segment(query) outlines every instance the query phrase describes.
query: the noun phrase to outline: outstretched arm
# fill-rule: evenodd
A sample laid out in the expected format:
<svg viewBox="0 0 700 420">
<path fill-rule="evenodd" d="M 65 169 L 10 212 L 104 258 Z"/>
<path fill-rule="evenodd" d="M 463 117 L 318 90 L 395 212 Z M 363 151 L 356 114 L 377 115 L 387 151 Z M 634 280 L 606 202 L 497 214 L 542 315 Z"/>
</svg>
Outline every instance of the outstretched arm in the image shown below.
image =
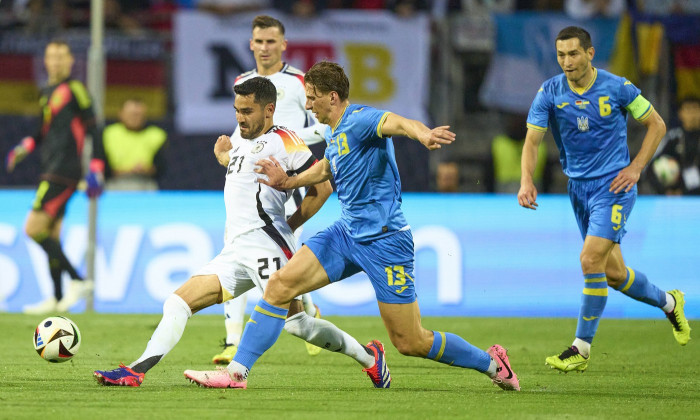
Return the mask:
<svg viewBox="0 0 700 420">
<path fill-rule="evenodd" d="M 626 168 L 622 169 L 611 183 L 609 191 L 616 194 L 623 190 L 628 193 L 638 181 L 644 168 L 653 156 L 661 140 L 666 132 L 666 127 L 663 120 L 655 109 L 649 117 L 642 122 L 646 127 L 647 131 L 640 150 L 633 161 Z"/>
<path fill-rule="evenodd" d="M 521 186 L 517 196 L 519 204 L 523 207 L 535 210 L 538 206 L 536 201 L 537 197 L 537 190 L 533 181 L 533 175 L 537 164 L 538 150 L 541 141 L 544 136 L 544 132 L 538 131 L 528 127 L 523 148 L 521 162 Z"/>
<path fill-rule="evenodd" d="M 258 182 L 269 186 L 278 190 L 284 190 L 295 189 L 304 186 L 309 186 L 321 183 L 330 180 L 332 176 L 329 162 L 325 159 L 323 159 L 312 166 L 308 169 L 294 177 L 289 177 L 279 163 L 273 156 L 268 159 L 262 159 L 255 163 L 259 167 L 255 169 L 256 173 L 267 175 L 268 179 L 258 178 Z"/>
<path fill-rule="evenodd" d="M 229 136 L 223 135 L 220 135 L 217 140 L 214 147 L 214 152 L 217 160 L 222 166 L 227 167 L 229 163 L 230 157 L 228 152 L 232 149 L 232 145 Z"/>
<path fill-rule="evenodd" d="M 450 144 L 454 141 L 456 137 L 455 133 L 449 131 L 449 126 L 441 126 L 430 129 L 419 121 L 405 118 L 390 112 L 381 128 L 382 135 L 386 137 L 395 136 L 406 136 L 419 141 L 428 149 L 433 150 L 441 148 L 443 144 Z"/>
<path fill-rule="evenodd" d="M 318 212 L 322 206 L 331 194 L 333 190 L 330 181 L 322 181 L 324 182 L 309 187 L 299 207 L 295 212 L 287 221 L 293 232 L 297 229 Z"/>
</svg>

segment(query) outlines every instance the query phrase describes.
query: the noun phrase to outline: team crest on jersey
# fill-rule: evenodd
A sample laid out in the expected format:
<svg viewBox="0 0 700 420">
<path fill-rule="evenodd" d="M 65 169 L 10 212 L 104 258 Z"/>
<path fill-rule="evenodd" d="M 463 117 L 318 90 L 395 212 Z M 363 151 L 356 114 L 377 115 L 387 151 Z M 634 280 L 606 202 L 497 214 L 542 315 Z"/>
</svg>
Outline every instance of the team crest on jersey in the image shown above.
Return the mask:
<svg viewBox="0 0 700 420">
<path fill-rule="evenodd" d="M 285 96 L 285 92 L 284 89 L 278 87 L 277 90 L 277 101 L 281 101 L 284 97 Z"/>
<path fill-rule="evenodd" d="M 580 116 L 582 117 L 577 117 L 578 127 L 579 131 L 584 132 L 585 132 L 589 131 L 589 122 L 588 117 L 584 116 Z"/>
<path fill-rule="evenodd" d="M 576 100 L 575 103 L 576 106 L 580 108 L 578 109 L 585 109 L 588 104 L 590 104 L 590 102 L 588 101 L 580 100 Z"/>
<path fill-rule="evenodd" d="M 264 147 L 266 143 L 264 142 L 259 142 L 251 149 L 251 153 L 258 153 L 263 150 Z"/>
</svg>

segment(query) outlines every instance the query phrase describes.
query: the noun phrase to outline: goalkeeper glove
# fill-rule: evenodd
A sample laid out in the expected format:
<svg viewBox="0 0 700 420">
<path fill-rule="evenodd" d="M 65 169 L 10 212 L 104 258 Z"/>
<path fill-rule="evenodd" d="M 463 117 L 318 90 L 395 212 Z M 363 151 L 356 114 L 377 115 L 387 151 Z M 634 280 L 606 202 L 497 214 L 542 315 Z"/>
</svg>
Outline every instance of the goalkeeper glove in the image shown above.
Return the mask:
<svg viewBox="0 0 700 420">
<path fill-rule="evenodd" d="M 6 160 L 6 166 L 7 172 L 13 172 L 15 166 L 19 163 L 29 154 L 34 150 L 35 146 L 35 142 L 34 138 L 28 136 L 22 139 L 20 143 L 11 150 L 8 154 Z"/>
<path fill-rule="evenodd" d="M 100 196 L 103 190 L 104 184 L 104 161 L 99 159 L 92 159 L 90 165 L 90 169 L 88 175 L 86 176 L 87 190 L 87 194 L 89 198 L 96 198 Z"/>
</svg>

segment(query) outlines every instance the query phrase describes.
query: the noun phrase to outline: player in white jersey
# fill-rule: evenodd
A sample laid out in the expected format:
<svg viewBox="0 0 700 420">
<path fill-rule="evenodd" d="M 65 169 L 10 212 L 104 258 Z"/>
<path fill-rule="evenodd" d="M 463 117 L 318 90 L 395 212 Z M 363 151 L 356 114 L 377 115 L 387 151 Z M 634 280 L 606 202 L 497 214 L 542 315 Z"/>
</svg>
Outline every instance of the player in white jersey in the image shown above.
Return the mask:
<svg viewBox="0 0 700 420">
<path fill-rule="evenodd" d="M 312 166 L 316 160 L 304 142 L 290 130 L 273 124 L 276 93 L 274 85 L 268 79 L 257 77 L 234 87 L 236 94 L 235 107 L 242 138 L 232 140 L 227 136 L 219 136 L 214 149 L 217 160 L 227 168 L 224 196 L 226 207 L 226 239 L 221 253 L 203 267 L 164 302 L 163 317 L 141 357 L 129 366 L 122 366 L 110 371 L 94 371 L 95 378 L 101 385 L 138 386 L 142 383 L 146 372 L 154 366 L 176 345 L 183 333 L 187 320 L 196 312 L 210 306 L 239 296 L 254 287 L 263 292 L 270 274 L 285 264 L 296 249 L 293 231 L 317 212 L 333 191 L 328 180 L 310 187 L 299 208 L 289 219 L 285 219 L 284 208 L 289 192 L 275 190 L 257 181 L 259 176 L 254 171 L 257 160 L 273 155 L 287 173 L 296 174 Z M 285 329 L 292 334 L 316 345 L 352 357 L 367 370 L 372 369 L 377 362 L 374 353 L 328 321 L 311 317 L 304 312 L 301 302 L 297 299 L 287 315 Z M 246 383 L 220 382 L 230 380 L 229 375 L 195 376 L 187 370 L 185 376 L 203 386 L 244 388 Z"/>
<path fill-rule="evenodd" d="M 286 49 L 285 30 L 283 24 L 278 20 L 269 16 L 261 15 L 253 19 L 252 26 L 252 37 L 250 41 L 250 47 L 256 62 L 256 69 L 242 74 L 235 79 L 234 86 L 253 78 L 261 76 L 271 80 L 277 89 L 277 104 L 274 117 L 275 123 L 293 130 L 308 145 L 324 142 L 323 134 L 327 126 L 318 122 L 310 111 L 305 108 L 306 99 L 302 72 L 282 61 L 282 53 Z M 223 350 L 212 358 L 214 364 L 226 364 L 230 363 L 236 351 L 242 332 L 247 296 L 242 296 L 238 299 L 224 302 L 226 337 L 223 344 Z M 285 204 L 286 217 L 290 216 L 295 212 L 305 193 L 305 188 L 299 188 Z M 320 316 L 318 309 L 314 304 L 310 294 L 304 294 L 302 298 L 306 312 L 311 316 Z M 319 354 L 321 349 L 306 342 L 307 351 L 311 355 Z M 234 142 L 241 138 L 238 126 L 231 137 Z M 297 240 L 301 237 L 302 229 L 300 226 L 295 232 Z"/>
</svg>

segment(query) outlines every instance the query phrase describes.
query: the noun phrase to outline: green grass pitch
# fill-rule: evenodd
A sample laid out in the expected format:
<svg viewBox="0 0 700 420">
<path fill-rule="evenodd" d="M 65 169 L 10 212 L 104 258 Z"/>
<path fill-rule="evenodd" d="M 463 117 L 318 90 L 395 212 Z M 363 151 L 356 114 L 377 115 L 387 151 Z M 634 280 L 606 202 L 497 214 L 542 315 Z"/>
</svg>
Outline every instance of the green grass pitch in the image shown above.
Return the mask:
<svg viewBox="0 0 700 420">
<path fill-rule="evenodd" d="M 141 388 L 100 387 L 91 376 L 94 369 L 113 369 L 121 362 L 130 363 L 140 355 L 161 316 L 155 315 L 122 315 L 80 314 L 70 315 L 82 331 L 83 339 L 78 356 L 64 364 L 50 364 L 41 359 L 32 348 L 33 328 L 43 317 L 0 313 L 2 364 L 0 371 L 0 418 L 83 419 L 103 418 L 274 419 L 412 418 L 419 419 L 466 418 L 678 418 L 700 418 L 699 351 L 694 339 L 684 348 L 675 343 L 667 320 L 602 320 L 586 373 L 558 374 L 544 366 L 544 357 L 562 351 L 570 342 L 575 329 L 575 319 L 424 318 L 424 327 L 456 333 L 483 349 L 497 342 L 508 348 L 512 366 L 520 378 L 522 391 L 506 393 L 495 387 L 485 376 L 474 371 L 441 365 L 430 361 L 402 356 L 392 347 L 379 317 L 331 317 L 327 318 L 364 343 L 375 338 L 384 341 L 393 381 L 390 390 L 375 390 L 357 363 L 341 355 L 325 352 L 315 357 L 307 356 L 303 342 L 285 333 L 253 369 L 247 390 L 222 390 L 198 388 L 183 377 L 184 369 L 211 369 L 210 361 L 224 332 L 222 316 L 196 315 L 189 322 L 183 338 L 175 349 L 148 373 Z"/>
</svg>

